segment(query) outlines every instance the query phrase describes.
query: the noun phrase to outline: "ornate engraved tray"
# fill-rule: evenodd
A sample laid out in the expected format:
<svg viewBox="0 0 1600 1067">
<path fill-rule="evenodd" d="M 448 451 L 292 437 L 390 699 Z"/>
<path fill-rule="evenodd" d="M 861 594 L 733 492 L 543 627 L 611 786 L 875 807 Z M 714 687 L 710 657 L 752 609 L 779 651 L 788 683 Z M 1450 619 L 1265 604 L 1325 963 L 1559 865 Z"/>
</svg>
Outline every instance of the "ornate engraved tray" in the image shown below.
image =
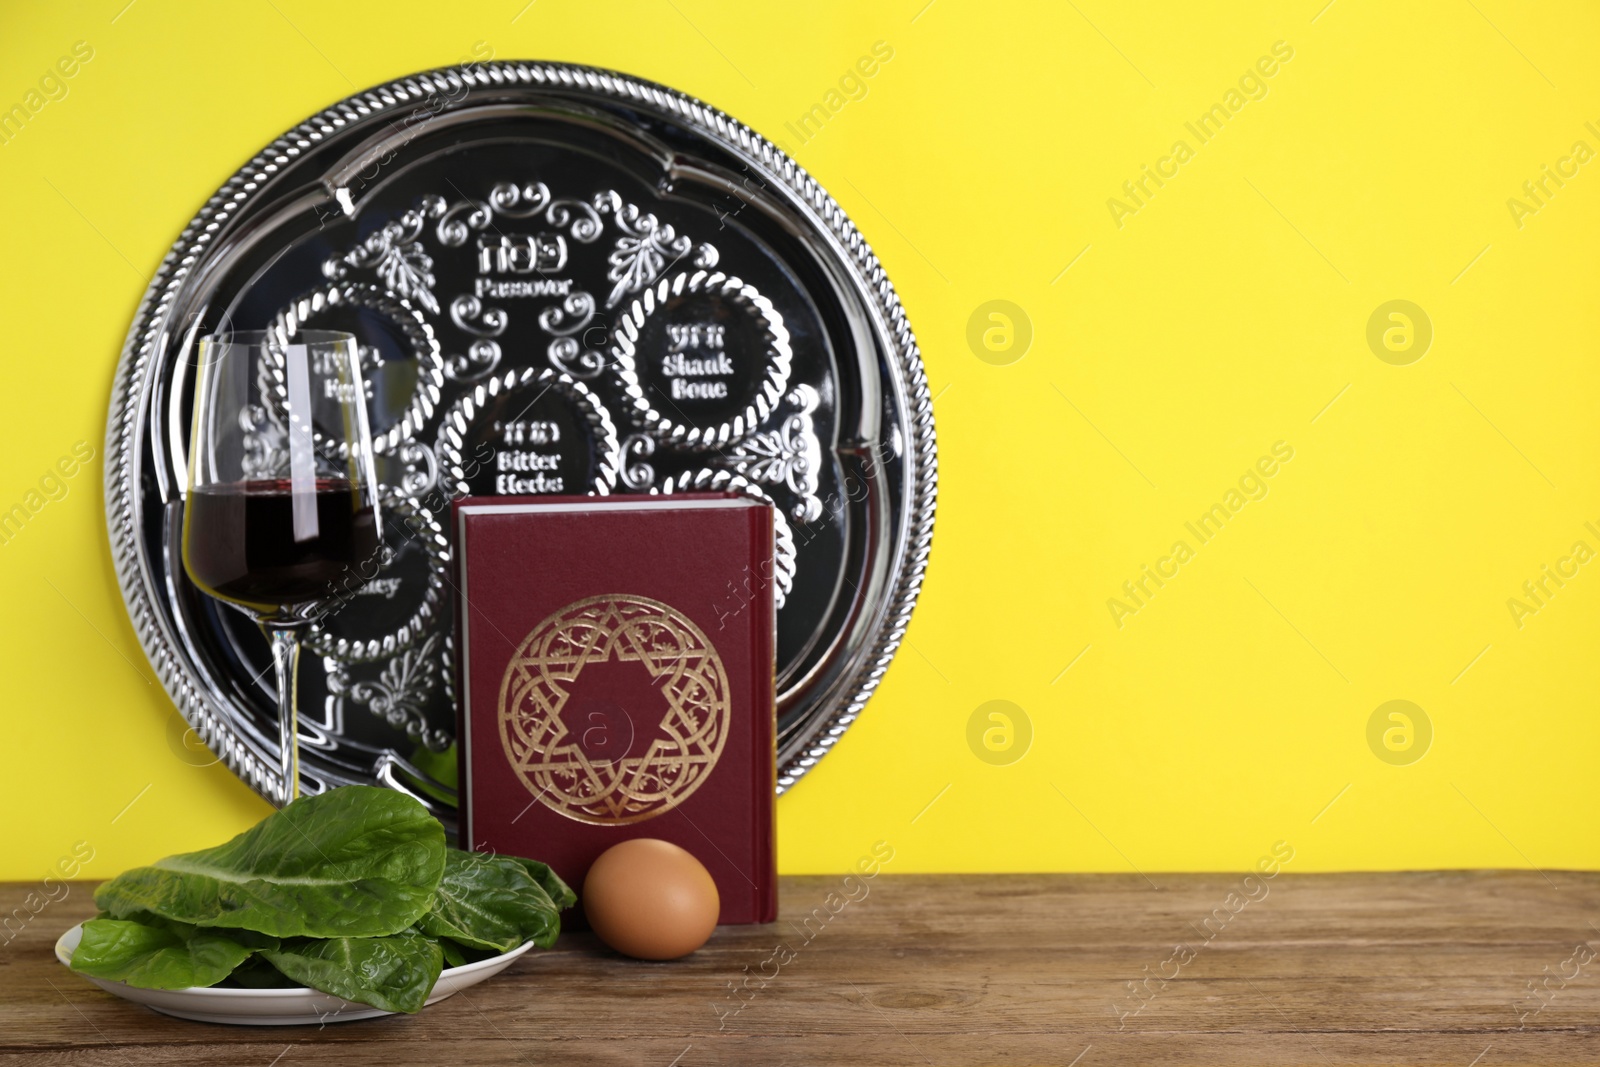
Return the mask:
<svg viewBox="0 0 1600 1067">
<path fill-rule="evenodd" d="M 836 203 L 793 161 L 748 128 L 682 93 L 600 69 L 511 61 L 422 73 L 349 98 L 285 134 L 236 174 L 187 227 L 152 282 L 130 331 L 115 380 L 108 427 L 107 518 L 120 584 L 140 640 L 177 707 L 214 753 L 263 796 L 276 792 L 277 743 L 267 644 L 247 617 L 196 592 L 182 569 L 179 537 L 196 338 L 219 329 L 348 329 L 361 342 L 381 481 L 387 559 L 308 636 L 300 670 L 302 770 L 308 792 L 340 783 L 379 782 L 414 793 L 449 822 L 454 810 L 453 582 L 446 529 L 449 499 L 458 494 L 738 492 L 774 504 L 780 529 L 776 570 L 748 581 L 775 583 L 779 601 L 779 791 L 810 769 L 858 715 L 897 647 L 919 589 L 932 531 L 936 478 L 932 409 L 917 347 L 893 288 L 874 255 Z M 267 381 L 245 428 L 266 456 L 281 432 Z M 726 611 L 738 611 L 749 590 L 729 588 Z"/>
</svg>

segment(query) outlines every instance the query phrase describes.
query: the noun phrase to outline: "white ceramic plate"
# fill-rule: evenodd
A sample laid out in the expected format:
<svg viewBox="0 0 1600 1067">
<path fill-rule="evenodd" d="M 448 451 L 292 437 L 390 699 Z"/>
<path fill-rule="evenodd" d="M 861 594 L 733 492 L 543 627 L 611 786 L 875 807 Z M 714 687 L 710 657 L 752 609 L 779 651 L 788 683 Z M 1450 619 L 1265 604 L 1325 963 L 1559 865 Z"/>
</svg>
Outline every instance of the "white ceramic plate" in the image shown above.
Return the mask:
<svg viewBox="0 0 1600 1067">
<path fill-rule="evenodd" d="M 144 989 L 83 975 L 106 992 L 165 1014 L 194 1021 L 240 1025 L 311 1025 L 376 1018 L 394 1013 L 303 987 L 270 989 L 216 988 L 193 987 L 179 990 Z M 432 1005 L 500 973 L 533 945 L 530 941 L 506 953 L 463 966 L 444 969 L 425 1004 Z M 54 946 L 58 960 L 68 967 L 82 936 L 82 923 L 64 933 Z"/>
</svg>

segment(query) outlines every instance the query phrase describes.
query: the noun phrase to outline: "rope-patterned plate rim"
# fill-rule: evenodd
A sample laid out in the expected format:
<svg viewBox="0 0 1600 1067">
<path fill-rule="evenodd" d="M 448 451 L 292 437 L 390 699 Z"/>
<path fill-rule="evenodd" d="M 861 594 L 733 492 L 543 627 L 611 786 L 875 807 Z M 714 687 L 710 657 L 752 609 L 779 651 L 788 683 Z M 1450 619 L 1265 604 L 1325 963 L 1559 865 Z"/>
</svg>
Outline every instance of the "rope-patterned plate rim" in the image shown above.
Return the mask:
<svg viewBox="0 0 1600 1067">
<path fill-rule="evenodd" d="M 892 585 L 842 697 L 779 755 L 778 791 L 785 791 L 824 756 L 858 715 L 880 682 L 904 634 L 923 581 L 931 543 L 937 492 L 937 453 L 930 393 L 919 349 L 895 290 L 874 253 L 840 206 L 802 167 L 771 142 L 733 118 L 677 90 L 605 69 L 541 61 L 498 61 L 466 67 L 444 68 L 401 78 L 344 99 L 283 134 L 234 174 L 185 227 L 147 287 L 125 342 L 114 379 L 106 437 L 105 493 L 108 531 L 116 572 L 133 627 L 158 677 L 184 718 L 241 779 L 265 796 L 276 789 L 276 772 L 233 730 L 187 657 L 171 621 L 156 606 L 164 599 L 143 564 L 140 470 L 143 456 L 143 431 L 150 421 L 153 360 L 164 352 L 168 333 L 183 333 L 184 324 L 172 322 L 173 304 L 226 227 L 281 170 L 353 123 L 444 99 L 446 107 L 461 107 L 474 90 L 534 89 L 562 93 L 580 92 L 668 118 L 738 154 L 816 224 L 843 263 L 886 345 L 904 397 L 908 440 L 899 443 L 908 462 L 906 535 L 891 563 Z"/>
</svg>

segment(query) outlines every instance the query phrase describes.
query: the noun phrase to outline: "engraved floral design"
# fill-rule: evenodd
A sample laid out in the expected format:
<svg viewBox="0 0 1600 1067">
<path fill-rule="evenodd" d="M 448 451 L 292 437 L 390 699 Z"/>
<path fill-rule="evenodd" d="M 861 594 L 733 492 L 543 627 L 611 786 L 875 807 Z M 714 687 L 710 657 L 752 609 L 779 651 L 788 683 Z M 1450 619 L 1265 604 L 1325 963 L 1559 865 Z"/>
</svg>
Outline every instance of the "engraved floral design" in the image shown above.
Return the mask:
<svg viewBox="0 0 1600 1067">
<path fill-rule="evenodd" d="M 439 219 L 435 232 L 437 239 L 448 247 L 464 246 L 472 234 L 489 228 L 495 216 L 519 220 L 542 217 L 557 229 L 565 229 L 574 240 L 585 244 L 594 242 L 603 231 L 604 224 L 594 208 L 580 200 L 565 198 L 554 198 L 545 183 L 534 181 L 519 185 L 512 182 L 497 182 L 484 201 L 464 199 L 450 206 L 442 197 L 431 195 L 423 198 L 422 208 L 428 215 Z"/>
<path fill-rule="evenodd" d="M 809 523 L 820 517 L 822 506 L 817 494 L 821 461 L 821 448 L 814 431 L 812 414 L 819 404 L 819 395 L 811 385 L 800 384 L 786 398 L 798 410 L 788 416 L 778 428 L 755 433 L 748 439 L 733 446 L 718 460 L 752 481 L 770 485 L 783 485 L 800 498 L 790 512 L 797 521 Z"/>
<path fill-rule="evenodd" d="M 509 316 L 503 309 L 484 306 L 478 298 L 470 294 L 461 294 L 451 301 L 450 318 L 455 327 L 475 337 L 469 345 L 466 355 L 453 354 L 446 358 L 446 374 L 454 380 L 473 381 L 491 373 L 499 363 L 502 355 L 501 347 L 496 338 L 503 334 L 509 323 Z"/>
<path fill-rule="evenodd" d="M 433 260 L 418 239 L 426 224 L 429 207 L 425 205 L 387 223 L 343 256 L 334 255 L 323 263 L 323 274 L 332 280 L 340 280 L 347 276 L 350 268 L 371 269 L 385 288 L 400 298 L 413 301 L 432 313 L 439 313 L 440 305 L 432 290 L 437 281 L 433 273 Z"/>
<path fill-rule="evenodd" d="M 619 477 L 626 488 L 638 491 L 647 490 L 654 483 L 655 469 L 647 460 L 654 454 L 656 447 L 655 439 L 647 434 L 635 433 L 625 438 L 621 445 L 622 467 Z"/>
<path fill-rule="evenodd" d="M 584 349 L 576 335 L 595 319 L 596 305 L 593 295 L 583 291 L 574 291 L 567 296 L 561 304 L 549 306 L 540 313 L 537 320 L 541 328 L 553 336 L 546 352 L 550 362 L 556 369 L 568 372 L 578 378 L 590 380 L 600 376 L 606 364 L 600 353 Z"/>
<path fill-rule="evenodd" d="M 509 218 L 525 218 L 536 217 L 550 206 L 552 198 L 547 186 L 543 182 L 533 181 L 520 186 L 512 182 L 500 182 L 493 187 L 489 196 L 489 203 L 500 214 Z"/>
<path fill-rule="evenodd" d="M 425 443 L 412 441 L 402 445 L 396 456 L 401 468 L 398 485 L 400 492 L 407 496 L 418 497 L 429 492 L 438 484 L 438 463 L 433 449 Z"/>
<path fill-rule="evenodd" d="M 615 283 L 606 300 L 606 308 L 615 307 L 626 295 L 639 292 L 654 282 L 664 271 L 694 250 L 693 265 L 700 268 L 710 268 L 716 264 L 719 255 L 712 245 L 702 244 L 696 248 L 689 236 L 679 236 L 672 225 L 662 223 L 654 214 L 641 211 L 636 205 L 626 202 L 612 189 L 595 195 L 594 206 L 601 214 L 612 214 L 621 233 L 607 261 L 611 264 L 606 278 Z"/>
<path fill-rule="evenodd" d="M 519 186 L 511 182 L 499 182 L 491 189 L 488 202 L 494 212 L 505 217 L 518 219 L 543 217 L 557 229 L 568 228 L 569 235 L 581 243 L 591 243 L 601 235 L 604 224 L 594 208 L 580 200 L 565 198 L 554 198 L 545 183 L 534 181 Z"/>
<path fill-rule="evenodd" d="M 440 219 L 435 228 L 435 237 L 446 247 L 459 247 L 465 244 L 472 232 L 486 228 L 493 217 L 490 206 L 479 201 L 463 200 L 450 207 L 442 197 L 431 194 L 422 198 L 423 209 L 428 215 Z"/>
<path fill-rule="evenodd" d="M 420 647 L 407 650 L 394 657 L 375 680 L 359 682 L 348 690 L 351 701 L 366 704 L 372 713 L 436 750 L 443 750 L 451 741 L 444 731 L 429 729 L 425 709 L 439 678 L 438 635 L 433 633 Z"/>
</svg>

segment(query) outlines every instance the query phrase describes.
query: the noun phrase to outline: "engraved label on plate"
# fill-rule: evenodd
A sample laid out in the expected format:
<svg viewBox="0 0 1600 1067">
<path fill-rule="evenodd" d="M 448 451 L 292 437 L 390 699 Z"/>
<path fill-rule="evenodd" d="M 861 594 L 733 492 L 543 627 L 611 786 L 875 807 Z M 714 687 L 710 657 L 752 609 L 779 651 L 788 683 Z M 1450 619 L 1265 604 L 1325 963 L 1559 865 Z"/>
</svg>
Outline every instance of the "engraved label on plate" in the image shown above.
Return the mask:
<svg viewBox="0 0 1600 1067">
<path fill-rule="evenodd" d="M 375 578 L 366 583 L 355 595 L 359 597 L 380 598 L 386 600 L 392 600 L 400 587 L 401 579 L 397 577 Z"/>
<path fill-rule="evenodd" d="M 494 424 L 500 442 L 495 454 L 495 491 L 497 495 L 556 494 L 568 491 L 563 474 L 562 432 L 557 422 L 546 420 L 512 420 Z"/>
<path fill-rule="evenodd" d="M 716 323 L 670 323 L 666 326 L 668 350 L 661 367 L 671 399 L 725 399 L 728 395 L 729 379 L 736 371 L 724 347 L 726 327 Z"/>
<path fill-rule="evenodd" d="M 312 360 L 314 372 L 322 379 L 323 398 L 347 403 L 354 398 L 355 390 L 354 382 L 349 381 L 349 360 L 343 352 L 318 349 L 313 354 Z M 358 346 L 362 368 L 381 366 L 384 358 L 376 346 L 363 344 Z M 375 399 L 373 377 L 363 378 L 364 398 L 369 402 Z"/>
<path fill-rule="evenodd" d="M 557 234 L 542 232 L 531 236 L 518 234 L 489 236 L 480 236 L 477 241 L 478 255 L 478 270 L 480 274 L 496 273 L 521 275 L 559 271 L 566 265 L 567 249 L 564 238 Z"/>
<path fill-rule="evenodd" d="M 661 313 L 644 324 L 639 335 L 639 373 L 646 394 L 653 406 L 675 420 L 695 425 L 721 422 L 734 416 L 750 402 L 766 373 L 765 345 L 760 325 L 719 293 L 697 293 L 670 297 Z"/>
<path fill-rule="evenodd" d="M 475 280 L 475 294 L 480 297 L 487 297 L 499 299 L 522 298 L 566 297 L 571 291 L 572 279 L 542 279 L 525 280 L 521 279 L 501 280 L 481 277 Z"/>
</svg>

